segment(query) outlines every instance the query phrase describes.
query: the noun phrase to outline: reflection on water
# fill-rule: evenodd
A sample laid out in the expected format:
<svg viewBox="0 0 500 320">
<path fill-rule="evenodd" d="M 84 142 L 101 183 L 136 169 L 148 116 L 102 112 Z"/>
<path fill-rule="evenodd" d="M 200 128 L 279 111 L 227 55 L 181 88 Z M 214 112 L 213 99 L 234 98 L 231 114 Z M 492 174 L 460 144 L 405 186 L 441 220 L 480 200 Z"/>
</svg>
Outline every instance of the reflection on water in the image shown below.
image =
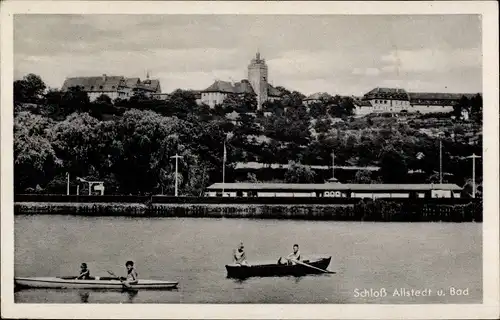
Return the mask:
<svg viewBox="0 0 500 320">
<path fill-rule="evenodd" d="M 80 298 L 82 303 L 88 303 L 89 298 L 90 294 L 90 292 L 86 291 L 80 291 L 79 294 Z"/>
<path fill-rule="evenodd" d="M 147 218 L 51 216 L 15 216 L 15 275 L 27 277 L 55 276 L 75 273 L 81 262 L 86 262 L 93 276 L 108 276 L 107 270 L 113 270 L 119 276 L 127 274 L 124 265 L 128 259 L 135 262 L 140 279 L 179 281 L 179 290 L 144 290 L 133 292 L 84 290 L 79 292 L 68 290 L 16 290 L 14 300 L 18 303 L 271 303 L 482 303 L 482 223 L 377 223 L 355 222 L 181 218 Z M 244 241 L 246 254 L 250 264 L 259 261 L 276 261 L 276 257 L 288 255 L 294 243 L 299 243 L 303 257 L 325 255 L 333 257 L 328 269 L 338 273 L 292 277 L 249 278 L 242 280 L 228 279 L 225 265 L 232 262 L 232 250 L 239 241 Z M 384 288 L 391 292 L 398 288 L 439 290 L 451 287 L 468 289 L 469 296 L 383 297 L 358 297 L 353 292 L 367 288 Z"/>
<path fill-rule="evenodd" d="M 136 290 L 127 290 L 126 293 L 128 298 L 128 302 L 131 303 L 133 303 L 134 298 L 138 295 L 138 291 Z"/>
</svg>

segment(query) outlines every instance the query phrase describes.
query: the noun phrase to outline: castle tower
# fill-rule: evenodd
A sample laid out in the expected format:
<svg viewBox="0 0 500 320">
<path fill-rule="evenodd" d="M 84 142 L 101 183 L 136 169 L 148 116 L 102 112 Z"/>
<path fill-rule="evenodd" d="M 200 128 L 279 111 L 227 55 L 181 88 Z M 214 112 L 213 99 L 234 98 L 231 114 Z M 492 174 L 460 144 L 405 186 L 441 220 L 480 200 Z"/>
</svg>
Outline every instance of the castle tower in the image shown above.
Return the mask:
<svg viewBox="0 0 500 320">
<path fill-rule="evenodd" d="M 248 80 L 257 96 L 257 109 L 260 110 L 263 104 L 268 98 L 267 94 L 268 82 L 268 68 L 265 62 L 265 60 L 260 58 L 260 54 L 258 51 L 255 58 L 251 60 L 251 62 L 248 67 Z"/>
</svg>

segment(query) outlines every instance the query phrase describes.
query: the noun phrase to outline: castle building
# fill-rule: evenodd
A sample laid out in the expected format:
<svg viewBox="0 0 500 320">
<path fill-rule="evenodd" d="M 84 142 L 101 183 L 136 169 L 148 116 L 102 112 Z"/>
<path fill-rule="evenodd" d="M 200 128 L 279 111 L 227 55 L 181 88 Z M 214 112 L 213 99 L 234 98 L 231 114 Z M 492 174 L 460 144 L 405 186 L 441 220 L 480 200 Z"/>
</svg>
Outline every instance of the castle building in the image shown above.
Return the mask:
<svg viewBox="0 0 500 320">
<path fill-rule="evenodd" d="M 398 113 L 402 112 L 415 113 L 448 113 L 453 111 L 453 107 L 457 104 L 462 96 L 472 98 L 474 94 L 450 93 L 435 93 L 413 92 L 407 92 L 403 89 L 397 88 L 380 88 L 378 87 L 366 93 L 361 99 L 355 99 L 355 115 L 361 116 L 373 113 Z"/>
<path fill-rule="evenodd" d="M 67 78 L 63 84 L 61 91 L 65 92 L 66 91 L 73 87 L 77 87 L 81 90 L 87 93 L 90 101 L 95 101 L 100 95 L 107 95 L 113 100 L 118 98 L 123 99 L 128 99 L 135 94 L 140 93 L 150 97 L 154 94 L 161 93 L 161 88 L 159 80 L 155 79 L 149 79 L 149 73 L 147 76 L 146 80 L 142 81 L 138 78 L 126 78 L 122 76 L 110 76 L 103 74 L 102 76 L 84 77 L 77 77 Z"/>
<path fill-rule="evenodd" d="M 219 104 L 222 104 L 228 94 L 238 94 L 253 93 L 256 95 L 257 105 L 257 110 L 261 110 L 264 102 L 269 101 L 281 100 L 282 96 L 281 92 L 268 83 L 268 67 L 263 58 L 262 60 L 258 51 L 255 57 L 248 66 L 248 79 L 244 79 L 239 82 L 233 83 L 232 82 L 216 80 L 213 84 L 206 89 L 201 91 L 201 103 L 207 104 L 212 108 Z"/>
</svg>

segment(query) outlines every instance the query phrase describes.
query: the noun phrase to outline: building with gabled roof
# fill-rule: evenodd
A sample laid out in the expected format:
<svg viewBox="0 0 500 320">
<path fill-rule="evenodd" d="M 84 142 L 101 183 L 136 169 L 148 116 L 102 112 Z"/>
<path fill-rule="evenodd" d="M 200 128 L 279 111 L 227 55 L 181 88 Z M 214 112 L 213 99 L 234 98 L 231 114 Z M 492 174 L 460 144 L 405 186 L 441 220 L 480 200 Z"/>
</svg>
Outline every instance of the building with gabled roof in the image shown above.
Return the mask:
<svg viewBox="0 0 500 320">
<path fill-rule="evenodd" d="M 396 88 L 390 88 L 378 87 L 373 89 L 367 93 L 363 96 L 362 100 L 370 102 L 374 112 L 399 112 L 410 107 L 410 98 L 408 93 L 404 89 Z"/>
<path fill-rule="evenodd" d="M 361 116 L 373 113 L 398 113 L 402 112 L 415 113 L 448 113 L 453 111 L 453 106 L 457 104 L 462 97 L 464 96 L 470 99 L 477 94 L 463 93 L 406 92 L 404 89 L 396 88 L 380 88 L 378 87 L 365 94 L 361 100 L 355 100 L 356 111 L 356 115 Z"/>
<path fill-rule="evenodd" d="M 260 53 L 257 52 L 256 57 L 252 59 L 248 67 L 248 79 L 244 79 L 239 82 L 233 82 L 217 80 L 206 89 L 201 91 L 201 102 L 206 104 L 213 108 L 216 104 L 222 104 L 228 94 L 237 94 L 252 93 L 256 95 L 257 105 L 257 109 L 260 110 L 264 102 L 271 101 L 280 100 L 282 96 L 281 92 L 272 86 L 268 81 L 268 69 L 264 59 L 260 59 Z"/>
<path fill-rule="evenodd" d="M 161 88 L 159 80 L 150 80 L 148 74 L 146 80 L 142 81 L 138 78 L 126 78 L 123 76 L 110 76 L 103 74 L 102 76 L 80 77 L 71 77 L 66 79 L 60 90 L 64 92 L 73 87 L 77 87 L 88 94 L 90 101 L 95 101 L 100 95 L 107 95 L 113 100 L 118 98 L 123 99 L 128 99 L 137 92 L 141 92 L 148 96 L 154 93 L 161 93 Z"/>
</svg>

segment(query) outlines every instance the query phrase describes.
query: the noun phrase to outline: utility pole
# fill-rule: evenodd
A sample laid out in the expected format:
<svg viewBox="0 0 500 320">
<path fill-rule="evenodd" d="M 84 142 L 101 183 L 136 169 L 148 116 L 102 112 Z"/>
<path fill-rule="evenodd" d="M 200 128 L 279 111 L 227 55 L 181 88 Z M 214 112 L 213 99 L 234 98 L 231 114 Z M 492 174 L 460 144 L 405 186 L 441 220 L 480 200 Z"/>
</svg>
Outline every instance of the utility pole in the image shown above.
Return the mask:
<svg viewBox="0 0 500 320">
<path fill-rule="evenodd" d="M 439 141 L 440 158 L 440 164 L 439 181 L 441 185 L 442 183 L 442 140 L 440 136 Z"/>
<path fill-rule="evenodd" d="M 227 156 L 226 141 L 225 139 L 224 141 L 223 158 L 223 163 L 222 180 L 222 197 L 224 197 L 225 187 L 225 168 Z M 227 140 L 227 137 L 226 138 Z"/>
<path fill-rule="evenodd" d="M 481 158 L 481 156 L 478 156 L 474 154 L 466 158 L 472 158 L 472 180 L 473 185 L 472 186 L 473 188 L 472 193 L 472 197 L 475 198 L 476 194 L 476 189 L 475 166 L 475 159 L 477 158 Z"/>
<path fill-rule="evenodd" d="M 334 174 L 334 173 L 335 157 L 334 151 L 333 150 L 331 155 L 332 157 L 332 179 L 335 179 Z"/>
<path fill-rule="evenodd" d="M 70 175 L 68 171 L 67 173 L 67 195 L 71 194 L 70 193 Z"/>
<path fill-rule="evenodd" d="M 171 158 L 175 158 L 175 195 L 177 198 L 178 194 L 178 159 L 183 157 L 181 155 L 180 157 L 177 153 L 176 155 L 171 157 Z"/>
</svg>

